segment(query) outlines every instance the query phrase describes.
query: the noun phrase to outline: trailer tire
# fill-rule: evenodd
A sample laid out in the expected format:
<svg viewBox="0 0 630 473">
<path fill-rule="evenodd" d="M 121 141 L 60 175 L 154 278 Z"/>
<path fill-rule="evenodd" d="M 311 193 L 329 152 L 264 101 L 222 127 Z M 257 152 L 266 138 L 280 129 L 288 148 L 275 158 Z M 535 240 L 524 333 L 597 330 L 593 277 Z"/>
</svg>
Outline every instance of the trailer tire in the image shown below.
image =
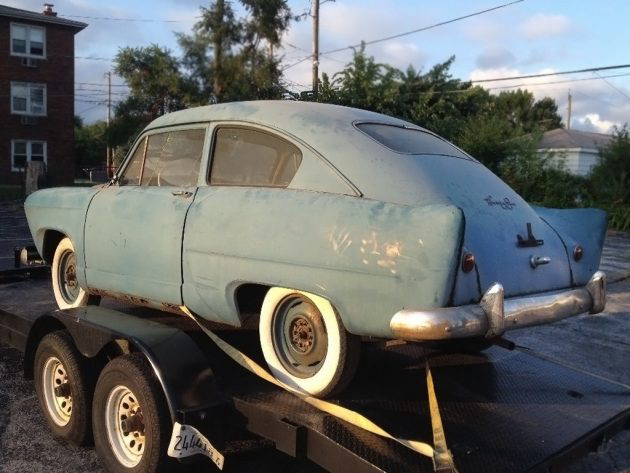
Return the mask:
<svg viewBox="0 0 630 473">
<path fill-rule="evenodd" d="M 337 312 L 329 301 L 319 296 L 301 291 L 273 286 L 267 293 L 262 304 L 259 326 L 259 334 L 261 346 L 265 360 L 274 377 L 286 385 L 306 394 L 319 397 L 330 397 L 341 392 L 353 377 L 359 362 L 361 345 L 360 338 L 346 331 L 342 321 Z"/>
<path fill-rule="evenodd" d="M 37 348 L 34 360 L 34 383 L 40 407 L 51 430 L 56 435 L 75 445 L 88 445 L 92 439 L 91 418 L 92 396 L 94 384 L 94 371 L 90 365 L 90 360 L 82 356 L 78 351 L 69 333 L 63 330 L 50 333 L 43 337 Z M 65 386 L 65 395 L 60 395 L 54 388 Z"/>
<path fill-rule="evenodd" d="M 167 449 L 170 438 L 170 416 L 162 390 L 150 365 L 140 352 L 117 357 L 108 363 L 102 371 L 97 382 L 93 402 L 93 428 L 95 448 L 106 471 L 112 473 L 155 473 L 165 471 L 172 471 L 176 463 L 167 456 Z M 127 421 L 129 426 L 122 422 Z"/>
</svg>

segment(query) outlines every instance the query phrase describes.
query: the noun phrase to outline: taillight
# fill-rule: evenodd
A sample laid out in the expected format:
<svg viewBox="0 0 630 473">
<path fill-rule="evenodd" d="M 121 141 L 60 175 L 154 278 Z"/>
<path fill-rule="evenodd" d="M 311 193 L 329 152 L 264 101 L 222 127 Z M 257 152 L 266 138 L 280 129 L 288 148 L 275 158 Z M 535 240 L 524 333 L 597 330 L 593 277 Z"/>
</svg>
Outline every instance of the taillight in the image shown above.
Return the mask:
<svg viewBox="0 0 630 473">
<path fill-rule="evenodd" d="M 475 256 L 471 253 L 465 253 L 463 254 L 461 267 L 463 272 L 468 273 L 474 269 L 475 265 Z"/>
</svg>

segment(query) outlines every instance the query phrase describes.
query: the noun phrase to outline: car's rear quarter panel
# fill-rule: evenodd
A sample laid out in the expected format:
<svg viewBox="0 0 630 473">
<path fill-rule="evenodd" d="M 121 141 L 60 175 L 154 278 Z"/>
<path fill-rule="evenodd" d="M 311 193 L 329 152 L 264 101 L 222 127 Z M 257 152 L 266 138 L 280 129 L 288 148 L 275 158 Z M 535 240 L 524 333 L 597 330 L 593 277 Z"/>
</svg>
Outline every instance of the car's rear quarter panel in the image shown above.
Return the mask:
<svg viewBox="0 0 630 473">
<path fill-rule="evenodd" d="M 326 297 L 337 308 L 348 330 L 362 335 L 391 336 L 389 321 L 394 312 L 406 307 L 438 307 L 446 304 L 449 298 L 459 255 L 463 226 L 462 212 L 454 206 L 439 204 L 423 207 L 406 206 L 347 196 L 285 189 L 223 187 L 219 188 L 204 187 L 199 189 L 187 218 L 183 244 L 184 302 L 192 310 L 200 315 L 238 325 L 233 293 L 240 284 L 249 282 L 300 289 Z"/>
</svg>

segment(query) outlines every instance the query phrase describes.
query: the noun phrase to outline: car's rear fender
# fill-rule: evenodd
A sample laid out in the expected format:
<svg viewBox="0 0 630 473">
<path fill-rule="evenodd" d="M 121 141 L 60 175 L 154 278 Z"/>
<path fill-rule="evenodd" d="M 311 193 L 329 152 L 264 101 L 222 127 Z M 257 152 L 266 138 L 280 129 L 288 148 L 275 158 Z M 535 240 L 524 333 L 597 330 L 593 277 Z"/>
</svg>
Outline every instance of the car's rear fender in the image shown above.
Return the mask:
<svg viewBox="0 0 630 473">
<path fill-rule="evenodd" d="M 582 286 L 586 284 L 594 273 L 599 267 L 602 250 L 607 227 L 607 215 L 605 211 L 593 208 L 577 209 L 556 209 L 540 207 L 533 207 L 537 214 L 558 234 L 565 246 L 571 269 L 572 286 Z M 574 252 L 577 245 L 583 247 L 583 255 L 578 262 L 574 257 Z"/>
<path fill-rule="evenodd" d="M 213 188 L 200 188 L 189 211 L 184 234 L 183 261 L 183 299 L 188 308 L 204 317 L 236 325 L 241 324 L 234 300 L 234 292 L 241 284 L 250 283 L 299 289 L 321 296 L 331 301 L 340 314 L 347 329 L 359 335 L 391 336 L 389 321 L 392 314 L 405 307 L 439 307 L 447 304 L 458 264 L 463 230 L 463 215 L 459 208 L 446 204 L 436 204 L 422 207 L 401 205 L 348 196 L 283 189 L 247 189 L 231 187 Z"/>
</svg>

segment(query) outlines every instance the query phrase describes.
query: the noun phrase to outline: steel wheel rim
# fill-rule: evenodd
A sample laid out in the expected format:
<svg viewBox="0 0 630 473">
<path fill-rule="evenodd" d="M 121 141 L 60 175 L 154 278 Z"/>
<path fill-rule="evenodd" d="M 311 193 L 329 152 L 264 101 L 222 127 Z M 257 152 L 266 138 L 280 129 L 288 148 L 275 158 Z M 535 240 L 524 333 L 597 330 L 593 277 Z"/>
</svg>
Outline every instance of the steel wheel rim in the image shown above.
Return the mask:
<svg viewBox="0 0 630 473">
<path fill-rule="evenodd" d="M 76 276 L 76 256 L 74 252 L 70 250 L 65 250 L 60 258 L 58 277 L 58 285 L 62 296 L 65 301 L 70 304 L 76 301 L 80 294 L 80 288 Z"/>
<path fill-rule="evenodd" d="M 106 403 L 105 413 L 106 429 L 109 443 L 115 456 L 120 463 L 128 468 L 132 468 L 139 464 L 142 458 L 146 443 L 145 428 L 143 420 L 142 411 L 135 395 L 130 389 L 123 385 L 119 385 L 112 389 L 109 394 Z M 134 415 L 136 419 L 140 419 L 136 430 L 126 431 L 123 429 L 124 421 L 131 419 Z"/>
<path fill-rule="evenodd" d="M 324 322 L 320 312 L 314 303 L 302 295 L 288 297 L 279 304 L 274 314 L 272 324 L 272 343 L 279 360 L 283 366 L 290 374 L 300 378 L 309 378 L 316 374 L 321 368 L 325 359 L 328 346 L 327 334 Z"/>
<path fill-rule="evenodd" d="M 42 388 L 47 411 L 51 418 L 55 424 L 62 427 L 67 425 L 71 419 L 73 402 L 72 397 L 69 391 L 69 381 L 66 369 L 59 359 L 55 357 L 51 357 L 46 360 L 42 374 Z M 62 388 L 66 388 L 65 395 L 58 395 L 57 388 Z"/>
</svg>

